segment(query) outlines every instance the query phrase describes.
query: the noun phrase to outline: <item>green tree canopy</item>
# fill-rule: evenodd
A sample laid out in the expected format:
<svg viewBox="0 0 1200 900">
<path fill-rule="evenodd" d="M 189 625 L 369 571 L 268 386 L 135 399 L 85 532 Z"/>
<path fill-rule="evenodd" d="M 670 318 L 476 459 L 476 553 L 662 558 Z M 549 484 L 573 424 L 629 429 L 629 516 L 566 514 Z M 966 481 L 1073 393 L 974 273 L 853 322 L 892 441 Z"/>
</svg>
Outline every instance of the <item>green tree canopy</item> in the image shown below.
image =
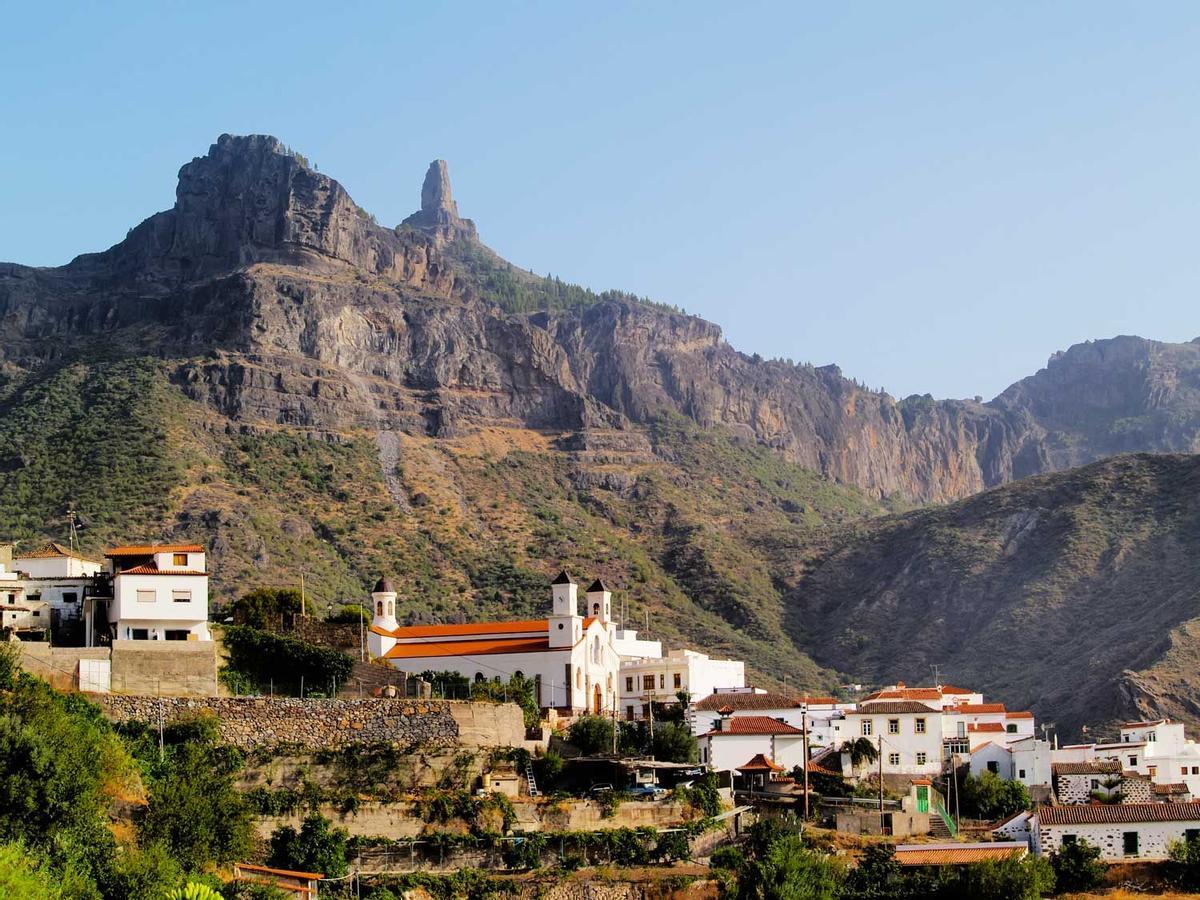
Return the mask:
<svg viewBox="0 0 1200 900">
<path fill-rule="evenodd" d="M 606 717 L 593 715 L 585 715 L 577 718 L 568 729 L 568 741 L 585 755 L 611 753 L 613 744 L 614 728 L 612 720 Z"/>
<path fill-rule="evenodd" d="M 348 834 L 345 829 L 331 827 L 331 822 L 315 811 L 305 818 L 299 831 L 291 826 L 283 826 L 275 830 L 271 837 L 271 863 L 281 868 L 321 873 L 328 877 L 339 877 L 345 875 L 348 870 L 346 851 Z"/>
</svg>

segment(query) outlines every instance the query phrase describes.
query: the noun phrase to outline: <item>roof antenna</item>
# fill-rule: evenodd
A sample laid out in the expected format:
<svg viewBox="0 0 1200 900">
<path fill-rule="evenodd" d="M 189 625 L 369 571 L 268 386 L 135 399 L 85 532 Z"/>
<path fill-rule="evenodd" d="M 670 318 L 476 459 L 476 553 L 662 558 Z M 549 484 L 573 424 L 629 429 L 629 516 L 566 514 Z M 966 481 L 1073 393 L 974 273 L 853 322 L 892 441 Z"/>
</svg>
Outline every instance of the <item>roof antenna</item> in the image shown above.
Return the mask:
<svg viewBox="0 0 1200 900">
<path fill-rule="evenodd" d="M 941 686 L 940 673 L 940 665 L 934 662 L 931 666 L 933 676 L 934 686 L 939 687 Z"/>
<path fill-rule="evenodd" d="M 67 511 L 70 533 L 69 541 L 71 550 L 77 552 L 78 550 L 77 526 L 76 513 L 72 508 Z"/>
</svg>

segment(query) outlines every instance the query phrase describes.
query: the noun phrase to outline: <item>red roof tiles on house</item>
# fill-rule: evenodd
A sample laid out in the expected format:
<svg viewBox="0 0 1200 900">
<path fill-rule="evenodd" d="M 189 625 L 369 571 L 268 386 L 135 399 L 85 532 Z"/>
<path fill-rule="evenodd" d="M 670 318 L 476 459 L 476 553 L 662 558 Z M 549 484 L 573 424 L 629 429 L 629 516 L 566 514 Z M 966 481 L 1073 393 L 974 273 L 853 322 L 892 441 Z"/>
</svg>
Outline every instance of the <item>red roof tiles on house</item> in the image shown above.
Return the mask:
<svg viewBox="0 0 1200 900">
<path fill-rule="evenodd" d="M 14 560 L 31 559 L 70 558 L 94 562 L 96 561 L 80 553 L 55 542 L 51 542 L 35 550 L 14 555 Z"/>
<path fill-rule="evenodd" d="M 949 708 L 946 712 L 956 714 L 978 714 L 1005 713 L 1007 712 L 1003 703 L 982 703 L 978 704 L 962 703 Z"/>
<path fill-rule="evenodd" d="M 1121 772 L 1121 763 L 1114 760 L 1100 760 L 1096 761 L 1052 763 L 1052 775 L 1083 775 L 1116 774 Z"/>
<path fill-rule="evenodd" d="M 1004 733 L 1006 727 L 1000 723 L 969 723 L 967 727 L 968 732 Z"/>
<path fill-rule="evenodd" d="M 163 552 L 175 552 L 204 553 L 204 546 L 197 544 L 164 544 L 160 545 L 139 545 L 119 546 L 111 548 L 105 552 L 105 557 L 148 555 Z"/>
<path fill-rule="evenodd" d="M 693 709 L 701 711 L 717 711 L 726 706 L 736 711 L 745 710 L 758 710 L 791 709 L 800 706 L 801 701 L 794 697 L 777 693 L 720 692 L 707 695 L 701 700 L 694 704 Z"/>
<path fill-rule="evenodd" d="M 879 700 L 875 701 L 863 701 L 856 712 L 860 715 L 872 715 L 894 713 L 922 713 L 937 714 L 938 710 L 925 704 L 910 700 L 896 701 Z"/>
<path fill-rule="evenodd" d="M 761 735 L 786 734 L 803 735 L 802 730 L 786 723 L 766 716 L 734 716 L 726 721 L 721 729 L 713 729 L 702 736 L 730 735 Z"/>
<path fill-rule="evenodd" d="M 444 638 L 449 639 L 457 637 L 499 635 L 508 635 L 520 633 L 548 632 L 548 619 L 499 622 L 403 626 L 384 633 L 401 640 L 411 638 Z"/>
<path fill-rule="evenodd" d="M 1103 804 L 1043 807 L 1038 813 L 1041 825 L 1116 824 L 1146 823 L 1151 822 L 1200 821 L 1200 803 L 1143 803 L 1139 804 Z"/>
<path fill-rule="evenodd" d="M 160 569 L 156 566 L 151 564 L 146 564 L 118 570 L 115 575 L 160 575 L 183 576 L 207 576 L 205 571 L 187 570 Z"/>
<path fill-rule="evenodd" d="M 969 864 L 981 862 L 985 860 L 1003 860 L 1014 856 L 1023 857 L 1028 853 L 1028 847 L 1022 843 L 1012 842 L 995 842 L 979 844 L 900 845 L 895 849 L 894 859 L 902 866 L 936 866 Z"/>
</svg>

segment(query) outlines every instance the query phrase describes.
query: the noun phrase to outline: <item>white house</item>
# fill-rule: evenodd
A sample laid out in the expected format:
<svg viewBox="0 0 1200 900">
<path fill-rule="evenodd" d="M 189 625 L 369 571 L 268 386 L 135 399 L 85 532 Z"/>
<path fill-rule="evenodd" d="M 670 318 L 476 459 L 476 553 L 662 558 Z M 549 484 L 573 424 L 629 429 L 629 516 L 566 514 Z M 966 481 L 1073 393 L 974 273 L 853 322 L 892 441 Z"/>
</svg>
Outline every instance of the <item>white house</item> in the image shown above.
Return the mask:
<svg viewBox="0 0 1200 900">
<path fill-rule="evenodd" d="M 1168 858 L 1170 842 L 1200 837 L 1200 803 L 1142 803 L 1138 804 L 1107 804 L 1052 806 L 1040 807 L 1031 818 L 1031 833 L 1036 854 L 1049 854 L 1058 850 L 1065 844 L 1083 840 L 1100 849 L 1102 859 L 1109 862 L 1136 860 L 1160 861 Z"/>
<path fill-rule="evenodd" d="M 551 584 L 551 614 L 547 619 L 455 625 L 399 626 L 395 617 L 396 592 L 388 579 L 379 580 L 372 595 L 374 613 L 367 640 L 370 657 L 383 659 L 396 668 L 411 673 L 451 671 L 477 681 L 505 681 L 517 674 L 535 681 L 538 706 L 573 713 L 617 714 L 619 656 L 613 645 L 616 629 L 612 619 L 611 594 L 599 580 L 591 585 L 584 600 L 591 615 L 580 615 L 577 583 L 564 571 Z"/>
<path fill-rule="evenodd" d="M 211 640 L 208 625 L 208 576 L 204 546 L 196 544 L 123 546 L 111 548 L 106 552 L 111 584 L 110 596 L 89 597 L 84 610 L 86 639 L 89 646 L 108 640 Z"/>
<path fill-rule="evenodd" d="M 846 713 L 845 728 L 847 741 L 865 738 L 875 744 L 882 760 L 882 774 L 887 775 L 929 776 L 941 773 L 943 757 L 942 722 L 941 710 L 931 705 L 913 700 L 872 700 L 860 703 L 857 709 Z M 868 774 L 879 771 L 880 763 L 865 766 L 861 774 Z M 850 759 L 844 753 L 842 771 L 850 772 Z"/>
<path fill-rule="evenodd" d="M 1022 782 L 1027 788 L 1051 787 L 1052 783 L 1051 754 L 1051 744 L 1031 735 L 1017 740 L 1012 740 L 1007 744 L 1011 755 L 1012 769 L 1011 779 Z"/>
<path fill-rule="evenodd" d="M 51 621 L 49 603 L 36 596 L 28 596 L 16 572 L 8 571 L 5 565 L 0 562 L 0 632 L 10 634 L 24 632 L 44 632 L 50 629 Z"/>
<path fill-rule="evenodd" d="M 727 710 L 709 731 L 699 736 L 700 762 L 717 771 L 736 771 L 756 756 L 761 755 L 783 771 L 804 763 L 804 742 L 802 729 L 765 715 L 735 715 Z"/>
<path fill-rule="evenodd" d="M 13 569 L 19 572 L 28 597 L 48 602 L 52 616 L 62 620 L 82 619 L 84 593 L 94 584 L 94 577 L 103 571 L 103 563 L 65 546 L 52 542 L 37 549 L 14 555 Z"/>
<path fill-rule="evenodd" d="M 1123 773 L 1135 773 L 1150 780 L 1156 796 L 1174 798 L 1186 792 L 1193 797 L 1200 797 L 1200 745 L 1186 737 L 1183 724 L 1166 719 L 1132 722 L 1121 725 L 1118 741 L 1073 745 L 1053 750 L 1054 764 L 1103 760 L 1115 762 Z"/>
<path fill-rule="evenodd" d="M 678 704 L 678 694 L 686 691 L 690 703 L 700 698 L 714 695 L 720 689 L 739 688 L 745 685 L 744 663 L 740 660 L 714 659 L 703 653 L 687 649 L 671 649 L 666 656 L 622 660 L 620 670 L 620 692 L 619 709 L 626 719 L 643 718 L 647 716 L 650 702 Z"/>
</svg>

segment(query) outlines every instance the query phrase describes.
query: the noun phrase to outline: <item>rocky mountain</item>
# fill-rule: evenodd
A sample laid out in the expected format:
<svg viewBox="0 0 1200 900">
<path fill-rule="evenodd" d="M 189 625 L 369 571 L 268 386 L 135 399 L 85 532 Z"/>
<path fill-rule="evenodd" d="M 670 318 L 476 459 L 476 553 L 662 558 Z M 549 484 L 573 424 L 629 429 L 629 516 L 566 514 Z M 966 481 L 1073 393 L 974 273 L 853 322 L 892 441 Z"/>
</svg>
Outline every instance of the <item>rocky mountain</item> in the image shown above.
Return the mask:
<svg viewBox="0 0 1200 900">
<path fill-rule="evenodd" d="M 622 292 L 599 293 L 527 272 L 488 250 L 454 201 L 446 163 L 435 160 L 424 177 L 420 209 L 394 228 L 382 227 L 332 179 L 270 136 L 226 136 L 181 168 L 174 207 L 144 220 L 118 245 L 50 270 L 0 263 L 0 528 L 20 539 L 54 535 L 68 506 L 93 520 L 89 541 L 185 534 L 211 542 L 223 590 L 296 578 L 300 569 L 330 601 L 356 596 L 384 568 L 410 580 L 411 616 L 465 616 L 473 605 L 507 611 L 539 604 L 542 573 L 564 561 L 624 583 L 631 616 L 654 615 L 654 629 L 758 660 L 759 672 L 790 673 L 794 683 L 834 684 L 838 675 L 811 662 L 812 645 L 784 603 L 827 549 L 885 510 L 970 497 L 989 487 L 1128 451 L 1192 452 L 1200 438 L 1200 344 L 1171 345 L 1127 337 L 1075 346 L 989 403 L 915 396 L 899 400 L 865 389 L 833 367 L 796 366 L 740 353 L 723 341 L 719 326 Z M 829 665 L 856 668 L 859 660 L 820 653 Z"/>
</svg>

